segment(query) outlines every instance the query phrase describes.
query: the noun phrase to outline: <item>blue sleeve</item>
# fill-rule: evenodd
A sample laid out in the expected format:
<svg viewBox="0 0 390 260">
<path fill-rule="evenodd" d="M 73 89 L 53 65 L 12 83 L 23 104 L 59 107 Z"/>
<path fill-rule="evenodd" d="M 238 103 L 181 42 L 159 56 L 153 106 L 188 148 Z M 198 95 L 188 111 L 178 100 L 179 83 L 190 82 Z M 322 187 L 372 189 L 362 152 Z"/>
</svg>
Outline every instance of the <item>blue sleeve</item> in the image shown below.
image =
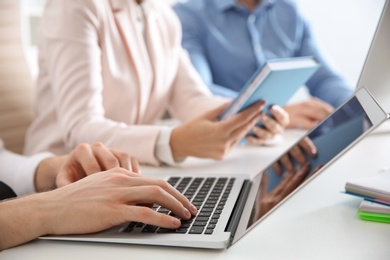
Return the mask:
<svg viewBox="0 0 390 260">
<path fill-rule="evenodd" d="M 319 98 L 335 107 L 337 107 L 352 95 L 354 91 L 353 86 L 346 81 L 329 63 L 321 52 L 313 36 L 313 34 L 309 25 L 306 21 L 302 20 L 302 33 L 301 31 L 302 38 L 300 47 L 297 51 L 296 56 L 313 56 L 321 64 L 320 68 L 306 84 L 311 95 Z"/>
<path fill-rule="evenodd" d="M 187 51 L 189 55 L 191 61 L 193 65 L 205 83 L 209 88 L 214 95 L 232 98 L 237 96 L 237 92 L 228 88 L 218 85 L 213 83 L 213 78 L 211 70 L 208 61 L 206 49 L 204 43 L 206 31 L 203 26 L 204 26 L 202 19 L 196 14 L 197 13 L 189 8 L 192 8 L 179 3 L 173 7 L 181 22 L 183 39 L 182 37 L 182 45 Z"/>
</svg>

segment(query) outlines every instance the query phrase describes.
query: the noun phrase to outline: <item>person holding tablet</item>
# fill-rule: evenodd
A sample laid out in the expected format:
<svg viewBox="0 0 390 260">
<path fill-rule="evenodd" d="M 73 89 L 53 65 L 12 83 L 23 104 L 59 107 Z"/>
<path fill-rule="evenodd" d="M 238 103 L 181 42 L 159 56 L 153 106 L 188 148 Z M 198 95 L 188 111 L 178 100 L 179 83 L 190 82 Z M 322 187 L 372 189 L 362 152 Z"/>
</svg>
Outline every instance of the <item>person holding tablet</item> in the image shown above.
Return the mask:
<svg viewBox="0 0 390 260">
<path fill-rule="evenodd" d="M 41 36 L 39 48 L 39 74 L 37 86 L 37 116 L 27 134 L 25 155 L 47 150 L 57 154 L 64 154 L 81 142 L 91 143 L 99 141 L 110 147 L 123 150 L 138 158 L 141 163 L 159 165 L 163 163 L 174 164 L 189 156 L 221 160 L 253 127 L 260 119 L 266 127 L 256 132 L 258 141 L 264 141 L 283 131 L 288 123 L 288 113 L 281 108 L 274 105 L 272 118 L 259 113 L 264 106 L 264 102 L 260 102 L 240 113 L 228 120 L 218 121 L 219 116 L 228 104 L 227 100 L 213 96 L 194 69 L 181 45 L 181 31 L 179 21 L 169 6 L 156 0 L 72 0 L 68 1 L 56 0 L 48 0 L 40 24 Z M 153 124 L 161 118 L 167 109 L 174 118 L 180 119 L 184 123 L 173 128 Z"/>
<path fill-rule="evenodd" d="M 183 38 L 182 45 L 188 52 L 193 64 L 207 85 L 214 94 L 227 97 L 235 97 L 253 73 L 268 60 L 272 59 L 307 56 L 313 56 L 321 65 L 320 69 L 306 84 L 313 99 L 295 104 L 289 104 L 283 108 L 290 114 L 290 122 L 289 127 L 301 127 L 307 129 L 311 128 L 347 99 L 354 92 L 354 88 L 344 80 L 326 60 L 317 45 L 309 25 L 293 2 L 289 0 L 190 0 L 185 2 L 176 4 L 174 8 L 181 21 L 183 30 Z"/>
</svg>

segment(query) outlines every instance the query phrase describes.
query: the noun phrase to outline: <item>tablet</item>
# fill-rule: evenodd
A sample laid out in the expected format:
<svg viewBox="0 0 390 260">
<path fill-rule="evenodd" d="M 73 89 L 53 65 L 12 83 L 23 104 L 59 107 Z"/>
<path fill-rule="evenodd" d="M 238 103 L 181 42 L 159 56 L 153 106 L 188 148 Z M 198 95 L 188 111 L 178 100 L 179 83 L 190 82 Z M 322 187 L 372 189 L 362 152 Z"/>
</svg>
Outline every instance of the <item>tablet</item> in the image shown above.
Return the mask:
<svg viewBox="0 0 390 260">
<path fill-rule="evenodd" d="M 292 58 L 269 60 L 260 68 L 258 69 L 248 81 L 227 109 L 220 115 L 220 120 L 228 119 L 244 109 L 261 100 L 267 101 L 268 107 L 272 105 L 284 106 L 296 91 L 307 82 L 310 77 L 317 71 L 320 65 L 313 57 L 300 57 L 296 58 Z"/>
</svg>

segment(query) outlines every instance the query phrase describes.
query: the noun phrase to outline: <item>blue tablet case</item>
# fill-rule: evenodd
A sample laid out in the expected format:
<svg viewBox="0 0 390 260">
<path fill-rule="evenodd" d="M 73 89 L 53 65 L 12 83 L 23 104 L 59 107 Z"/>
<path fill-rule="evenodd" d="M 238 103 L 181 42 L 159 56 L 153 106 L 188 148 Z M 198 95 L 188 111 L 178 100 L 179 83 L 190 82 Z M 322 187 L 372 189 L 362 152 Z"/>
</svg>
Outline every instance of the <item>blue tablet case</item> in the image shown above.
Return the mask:
<svg viewBox="0 0 390 260">
<path fill-rule="evenodd" d="M 220 116 L 221 120 L 225 119 L 225 117 L 236 104 L 240 98 L 244 95 L 248 88 L 253 88 L 252 92 L 237 112 L 239 112 L 257 102 L 264 99 L 267 103 L 267 108 L 275 104 L 283 107 L 287 102 L 298 89 L 305 84 L 310 77 L 317 71 L 320 65 L 311 57 L 299 57 L 297 58 L 293 58 L 269 60 L 260 68 L 252 76 L 241 90 L 238 96 Z M 276 63 L 292 63 L 288 68 L 274 70 L 269 66 Z M 293 64 L 303 60 L 312 60 L 313 64 L 305 67 L 300 66 L 295 68 Z M 256 86 L 252 84 L 258 76 L 265 71 L 262 70 L 268 70 L 264 79 Z"/>
</svg>

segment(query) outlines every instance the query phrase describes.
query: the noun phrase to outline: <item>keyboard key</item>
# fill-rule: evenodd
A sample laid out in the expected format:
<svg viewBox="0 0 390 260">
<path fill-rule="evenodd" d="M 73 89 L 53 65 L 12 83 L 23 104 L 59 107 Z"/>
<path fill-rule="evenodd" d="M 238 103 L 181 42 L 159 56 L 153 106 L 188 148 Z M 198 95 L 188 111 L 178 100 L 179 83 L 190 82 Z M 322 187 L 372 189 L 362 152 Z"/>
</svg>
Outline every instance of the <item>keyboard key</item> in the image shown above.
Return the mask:
<svg viewBox="0 0 390 260">
<path fill-rule="evenodd" d="M 162 213 L 166 214 L 170 212 L 171 211 L 165 208 L 161 208 L 156 211 Z"/>
<path fill-rule="evenodd" d="M 211 215 L 211 213 L 209 212 L 200 212 L 198 215 L 198 216 L 203 217 L 210 217 Z"/>
<path fill-rule="evenodd" d="M 210 222 L 210 224 L 217 224 L 218 220 L 219 219 L 211 219 Z"/>
<path fill-rule="evenodd" d="M 184 234 L 187 233 L 188 229 L 186 228 L 178 228 L 180 229 L 176 229 L 175 232 L 176 233 Z"/>
<path fill-rule="evenodd" d="M 196 202 L 203 202 L 205 199 L 205 197 L 195 197 L 193 201 Z"/>
<path fill-rule="evenodd" d="M 143 227 L 145 224 L 140 222 L 139 221 L 136 225 L 137 228 Z"/>
<path fill-rule="evenodd" d="M 198 217 L 194 220 L 197 221 L 206 221 L 206 223 L 209 219 L 209 217 Z"/>
<path fill-rule="evenodd" d="M 206 229 L 205 233 L 203 234 L 211 235 L 213 233 L 213 229 Z"/>
<path fill-rule="evenodd" d="M 177 177 L 174 177 L 170 178 L 167 182 L 173 186 L 175 186 L 179 180 L 181 178 Z"/>
<path fill-rule="evenodd" d="M 136 226 L 137 222 L 132 222 L 122 231 L 126 233 L 133 231 L 134 227 Z"/>
<path fill-rule="evenodd" d="M 180 226 L 182 228 L 187 228 L 191 227 L 192 223 L 185 223 Z"/>
<path fill-rule="evenodd" d="M 201 221 L 195 221 L 193 224 L 193 226 L 206 226 L 207 224 L 207 222 Z"/>
<path fill-rule="evenodd" d="M 142 231 L 144 233 L 153 233 L 157 230 L 158 226 L 150 225 L 146 225 Z"/>
<path fill-rule="evenodd" d="M 204 229 L 204 227 L 198 226 L 194 226 L 190 229 L 189 234 L 202 234 L 202 233 Z"/>
<path fill-rule="evenodd" d="M 204 203 L 202 202 L 197 202 L 193 201 L 192 204 L 196 206 L 200 206 Z"/>
<path fill-rule="evenodd" d="M 157 233 L 175 233 L 176 231 L 177 230 L 165 228 L 159 228 L 157 231 Z"/>
</svg>

